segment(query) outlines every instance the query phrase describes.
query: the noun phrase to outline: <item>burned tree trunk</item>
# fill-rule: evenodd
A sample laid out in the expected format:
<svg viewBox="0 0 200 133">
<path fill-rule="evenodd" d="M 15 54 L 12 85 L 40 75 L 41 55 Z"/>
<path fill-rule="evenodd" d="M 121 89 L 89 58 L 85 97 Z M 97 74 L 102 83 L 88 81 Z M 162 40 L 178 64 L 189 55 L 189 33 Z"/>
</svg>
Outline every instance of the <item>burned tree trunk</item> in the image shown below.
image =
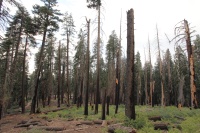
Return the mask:
<svg viewBox="0 0 200 133">
<path fill-rule="evenodd" d="M 105 105 L 106 101 L 105 103 L 106 99 L 106 89 L 105 88 L 101 89 L 103 90 L 102 93 L 102 118 L 101 116 L 102 120 L 105 120 L 106 119 L 106 115 L 105 108 L 106 106 Z"/>
<path fill-rule="evenodd" d="M 125 102 L 125 114 L 128 118 L 133 119 L 135 119 L 135 109 L 134 92 L 134 87 L 133 82 L 134 78 L 133 74 L 134 70 L 134 38 L 134 13 L 133 9 L 130 9 L 127 13 L 127 88 L 125 95 L 126 95 Z"/>
<path fill-rule="evenodd" d="M 161 106 L 164 106 L 165 105 L 165 101 L 164 88 L 164 79 L 162 65 L 162 61 L 160 53 L 160 44 L 159 40 L 158 29 L 156 25 L 157 34 L 157 38 L 158 48 L 159 55 L 160 69 L 161 85 Z"/>
<path fill-rule="evenodd" d="M 151 60 L 151 56 L 150 43 L 149 38 L 148 37 L 149 51 L 149 56 L 150 70 L 150 98 L 151 106 L 154 107 L 153 94 L 154 96 L 154 82 L 152 76 L 152 67 Z"/>
<path fill-rule="evenodd" d="M 192 48 L 190 35 L 190 31 L 187 20 L 184 20 L 184 24 L 185 32 L 186 41 L 188 56 L 188 61 L 190 70 L 189 75 L 190 73 L 190 80 L 191 96 L 191 107 L 197 108 L 198 104 L 197 106 L 196 90 L 195 76 L 194 61 L 193 55 L 192 52 Z"/>
<path fill-rule="evenodd" d="M 86 84 L 86 89 L 85 100 L 84 115 L 88 115 L 88 105 L 89 93 L 88 95 L 89 91 L 89 70 L 90 64 L 89 66 L 90 62 L 90 49 L 89 51 L 90 45 L 90 18 L 88 21 L 86 17 L 88 31 L 87 40 L 87 45 L 88 43 L 87 50 L 87 77 L 86 81 L 87 79 Z"/>
</svg>

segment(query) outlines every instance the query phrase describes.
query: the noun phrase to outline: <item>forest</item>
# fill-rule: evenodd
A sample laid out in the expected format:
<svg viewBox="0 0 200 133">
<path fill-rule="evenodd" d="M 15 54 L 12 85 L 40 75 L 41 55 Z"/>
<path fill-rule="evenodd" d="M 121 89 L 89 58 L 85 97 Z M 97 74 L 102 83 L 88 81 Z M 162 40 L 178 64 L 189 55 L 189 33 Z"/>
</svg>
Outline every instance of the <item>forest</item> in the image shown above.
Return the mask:
<svg viewBox="0 0 200 133">
<path fill-rule="evenodd" d="M 199 115 L 200 97 L 200 36 L 185 18 L 175 25 L 173 38 L 169 38 L 167 34 L 164 34 L 168 43 L 174 47 L 174 52 L 171 52 L 169 47 L 164 51 L 161 50 L 160 32 L 157 25 L 155 25 L 156 30 L 155 35 L 156 40 L 153 45 L 149 37 L 147 41 L 148 44 L 143 53 L 135 50 L 136 43 L 135 42 L 135 23 L 134 8 L 127 9 L 126 14 L 126 25 L 119 20 L 119 33 L 114 29 L 109 35 L 108 39 L 101 37 L 102 33 L 102 18 L 101 10 L 105 4 L 100 0 L 86 0 L 87 8 L 96 12 L 97 17 L 89 19 L 91 16 L 84 16 L 83 27 L 76 31 L 74 20 L 72 13 L 67 12 L 63 13 L 57 8 L 59 4 L 58 0 L 41 0 L 42 5 L 36 4 L 32 6 L 31 13 L 26 9 L 26 6 L 21 4 L 19 0 L 0 0 L 0 30 L 1 30 L 0 43 L 0 132 L 29 132 L 54 132 L 58 131 L 69 132 L 108 132 L 113 133 L 159 132 L 163 130 L 167 132 L 182 132 L 186 133 L 193 132 L 199 132 L 200 114 Z M 29 73 L 30 61 L 30 56 L 34 56 L 34 68 L 33 72 Z M 155 54 L 152 50 L 152 45 L 156 46 L 156 59 L 152 58 Z M 58 40 L 57 31 L 62 31 L 61 35 L 63 39 Z M 94 18 L 96 22 L 95 30 L 91 28 Z M 91 41 L 91 33 L 96 35 L 95 41 Z M 31 54 L 33 49 L 39 49 L 35 55 Z M 125 43 L 122 40 L 122 34 L 126 34 Z M 16 8 L 15 14 L 11 15 L 12 8 Z M 126 26 L 126 31 L 122 32 L 122 25 Z M 126 45 L 127 50 L 123 50 L 123 45 Z M 145 59 L 140 58 L 144 54 Z M 105 47 L 103 52 L 103 42 Z M 37 39 L 39 35 L 41 39 Z"/>
</svg>

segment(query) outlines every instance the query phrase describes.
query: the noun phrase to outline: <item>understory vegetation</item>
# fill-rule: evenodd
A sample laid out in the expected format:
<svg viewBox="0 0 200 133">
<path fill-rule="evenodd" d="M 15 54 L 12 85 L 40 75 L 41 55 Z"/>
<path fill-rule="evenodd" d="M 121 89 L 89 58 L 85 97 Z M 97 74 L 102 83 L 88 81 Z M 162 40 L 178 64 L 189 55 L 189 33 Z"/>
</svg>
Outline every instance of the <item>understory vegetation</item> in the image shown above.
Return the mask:
<svg viewBox="0 0 200 133">
<path fill-rule="evenodd" d="M 199 109 L 191 110 L 188 108 L 184 107 L 180 109 L 174 106 L 170 106 L 164 107 L 156 106 L 153 108 L 149 106 L 136 106 L 136 120 L 131 120 L 126 117 L 124 112 L 125 108 L 124 105 L 120 105 L 119 108 L 118 114 L 115 114 L 115 106 L 111 105 L 113 106 L 110 106 L 110 113 L 109 117 L 107 114 L 106 119 L 107 121 L 111 121 L 114 123 L 123 123 L 124 126 L 131 127 L 137 129 L 138 133 L 145 133 L 164 132 L 160 130 L 154 130 L 154 126 L 152 125 L 157 122 L 154 122 L 147 119 L 150 117 L 155 116 L 159 116 L 163 119 L 161 119 L 162 123 L 166 123 L 168 125 L 169 129 L 168 133 L 181 133 L 179 132 L 188 133 L 198 133 L 200 130 L 200 116 Z M 75 120 L 90 120 L 88 121 L 96 120 L 100 120 L 101 118 L 101 113 L 95 114 L 94 115 L 94 111 L 90 108 L 89 111 L 89 115 L 84 117 L 83 113 L 84 107 L 76 108 L 78 107 L 74 106 L 60 111 L 54 112 L 50 112 L 47 114 L 42 114 L 38 116 L 42 118 L 45 117 L 48 119 L 54 119 Z M 114 132 L 119 133 L 125 132 L 119 129 L 118 129 Z M 107 130 L 102 129 L 102 132 L 107 132 Z"/>
</svg>

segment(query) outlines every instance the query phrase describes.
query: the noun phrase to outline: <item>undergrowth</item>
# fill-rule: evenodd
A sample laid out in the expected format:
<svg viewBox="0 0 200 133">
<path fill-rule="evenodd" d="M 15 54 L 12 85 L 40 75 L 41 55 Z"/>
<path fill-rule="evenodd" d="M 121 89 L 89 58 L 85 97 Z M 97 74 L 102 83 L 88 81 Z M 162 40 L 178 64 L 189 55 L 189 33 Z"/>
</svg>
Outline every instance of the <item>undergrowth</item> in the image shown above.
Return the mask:
<svg viewBox="0 0 200 133">
<path fill-rule="evenodd" d="M 157 116 L 161 116 L 162 120 L 163 123 L 167 123 L 169 128 L 169 133 L 181 133 L 179 132 L 188 133 L 195 133 L 200 132 L 200 116 L 199 109 L 195 109 L 191 110 L 188 108 L 183 108 L 180 110 L 174 106 L 162 107 L 157 106 L 153 108 L 149 106 L 136 106 L 136 120 L 132 120 L 128 119 L 125 115 L 125 109 L 124 105 L 119 105 L 119 109 L 117 114 L 113 113 L 115 112 L 115 106 L 110 106 L 110 116 L 106 115 L 106 120 L 111 120 L 115 122 L 113 123 L 123 123 L 124 126 L 132 127 L 136 129 L 138 133 L 148 133 L 163 132 L 159 130 L 155 131 L 153 126 L 153 122 L 148 120 L 148 117 Z M 101 107 L 99 104 L 99 110 L 98 114 L 94 114 L 94 109 L 93 111 L 90 107 L 89 110 L 89 114 L 90 115 L 86 116 L 83 115 L 84 111 L 84 107 L 77 108 L 76 106 L 73 106 L 67 109 L 55 112 L 49 112 L 47 115 L 43 114 L 39 116 L 42 117 L 46 117 L 50 119 L 58 118 L 60 119 L 71 120 L 69 119 L 76 120 L 91 120 L 89 121 L 101 119 Z M 122 133 L 124 132 L 119 129 L 115 131 L 117 132 L 115 133 Z M 175 117 L 179 117 L 184 119 L 186 120 L 182 120 Z"/>
</svg>

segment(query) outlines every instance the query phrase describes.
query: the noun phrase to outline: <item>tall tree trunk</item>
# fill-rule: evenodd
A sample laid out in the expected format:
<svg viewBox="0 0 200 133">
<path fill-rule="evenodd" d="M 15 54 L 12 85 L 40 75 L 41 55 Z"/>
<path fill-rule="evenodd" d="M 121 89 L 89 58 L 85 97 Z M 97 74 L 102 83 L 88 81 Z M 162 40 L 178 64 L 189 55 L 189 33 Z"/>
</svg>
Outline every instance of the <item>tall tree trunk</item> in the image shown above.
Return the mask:
<svg viewBox="0 0 200 133">
<path fill-rule="evenodd" d="M 107 89 L 103 88 L 102 95 L 102 115 L 101 119 L 104 120 L 106 119 L 105 109 L 105 105 L 106 95 L 106 90 Z"/>
<path fill-rule="evenodd" d="M 145 75 L 144 77 L 145 79 L 144 78 L 145 84 L 145 104 L 146 106 L 149 102 L 149 100 L 147 99 L 149 99 L 147 85 L 147 65 L 143 66 L 145 67 L 144 70 L 145 68 L 144 75 Z M 145 61 L 145 63 L 147 63 L 146 60 L 146 55 L 145 50 L 144 48 Z"/>
<path fill-rule="evenodd" d="M 177 100 L 179 105 L 180 103 L 183 107 L 185 99 L 184 98 L 183 88 L 184 84 L 184 76 L 182 75 L 180 75 L 179 84 L 179 90 L 178 88 L 179 95 Z"/>
<path fill-rule="evenodd" d="M 58 55 L 58 92 L 57 90 L 58 103 L 57 107 L 60 107 L 60 86 L 61 72 L 61 64 L 60 66 L 61 62 L 60 57 L 61 59 L 60 52 L 60 48 L 61 42 L 59 41 Z"/>
<path fill-rule="evenodd" d="M 98 6 L 98 33 L 97 46 L 98 44 L 97 49 L 97 83 L 96 87 L 97 86 L 96 91 L 96 95 L 95 110 L 95 114 L 98 114 L 98 110 L 99 98 L 99 78 L 100 74 L 99 76 L 100 70 L 100 6 Z"/>
<path fill-rule="evenodd" d="M 151 102 L 151 106 L 154 107 L 154 102 L 153 104 L 154 100 L 153 102 L 154 87 L 154 82 L 152 76 L 152 69 L 151 58 L 151 54 L 150 43 L 149 38 L 148 36 L 149 50 L 149 56 L 150 70 L 150 96 Z"/>
<path fill-rule="evenodd" d="M 160 49 L 159 36 L 158 37 L 159 33 L 158 35 L 158 29 L 156 24 L 157 35 L 157 39 L 158 47 L 159 55 L 160 69 L 161 85 L 161 106 L 165 106 L 165 101 L 164 88 L 164 80 L 162 79 L 164 79 L 162 67 L 162 61 L 160 53 Z"/>
<path fill-rule="evenodd" d="M 118 64 L 119 66 L 119 48 L 117 52 L 117 56 L 116 69 L 116 84 L 115 97 L 115 103 L 116 107 L 115 110 L 115 114 L 117 114 L 118 110 L 118 106 L 119 102 L 118 104 L 119 100 L 119 71 L 118 73 L 119 69 L 118 71 L 119 67 Z"/>
<path fill-rule="evenodd" d="M 64 94 L 65 80 L 65 62 L 63 60 L 62 69 L 62 82 L 61 95 L 61 104 L 65 103 L 64 102 Z"/>
<path fill-rule="evenodd" d="M 35 86 L 34 95 L 32 100 L 31 109 L 30 113 L 33 114 L 31 113 L 35 113 L 35 111 L 37 96 L 39 83 L 39 79 L 42 65 L 43 65 L 43 61 L 42 63 L 44 57 L 43 56 L 44 49 L 46 37 L 47 27 L 47 25 L 44 30 L 43 36 L 41 49 L 39 57 L 38 64 L 37 68 L 35 72 L 36 76 L 35 83 L 36 81 Z M 47 19 L 48 21 L 48 18 Z"/>
<path fill-rule="evenodd" d="M 106 115 L 109 115 L 109 108 L 110 100 L 110 96 L 108 95 L 106 99 L 107 101 L 107 103 L 106 106 L 107 104 Z"/>
<path fill-rule="evenodd" d="M 87 28 L 88 32 L 87 39 L 87 76 L 86 81 L 87 79 L 86 83 L 86 87 L 85 102 L 84 115 L 88 115 L 88 105 L 89 93 L 88 95 L 89 91 L 89 75 L 90 61 L 90 49 L 89 51 L 90 47 L 90 18 L 88 21 L 86 17 L 87 26 L 88 30 Z"/>
<path fill-rule="evenodd" d="M 67 69 L 66 73 L 67 71 L 67 77 L 66 75 L 67 81 L 66 81 L 67 95 L 67 104 L 70 105 L 69 98 L 69 91 L 70 93 L 69 85 L 70 87 L 69 82 L 69 34 L 67 31 L 67 63 L 66 61 Z"/>
<path fill-rule="evenodd" d="M 136 116 L 135 115 L 135 109 L 134 92 L 134 87 L 133 83 L 134 77 L 134 44 L 135 46 L 134 37 L 134 13 L 133 9 L 130 9 L 127 13 L 127 89 L 125 95 L 126 93 L 125 104 L 125 114 L 128 118 L 133 119 L 135 120 Z"/>
<path fill-rule="evenodd" d="M 22 12 L 21 21 L 20 26 L 18 39 L 17 44 L 15 48 L 15 54 L 11 69 L 10 78 L 10 91 L 12 94 L 14 84 L 13 80 L 14 78 L 15 70 L 17 69 L 15 69 L 18 57 L 18 53 L 19 47 L 21 41 L 22 29 L 24 21 L 24 12 Z"/>
<path fill-rule="evenodd" d="M 191 95 L 191 107 L 197 108 L 198 106 L 197 102 L 197 98 L 196 93 L 197 95 L 196 89 L 195 76 L 194 61 L 193 55 L 192 52 L 192 48 L 190 35 L 190 31 L 187 20 L 184 20 L 184 25 L 186 37 L 186 41 L 188 56 L 189 67 L 190 71 L 189 73 L 190 77 L 190 81 Z"/>
<path fill-rule="evenodd" d="M 23 63 L 23 69 L 22 82 L 22 101 L 21 99 L 22 103 L 21 107 L 22 109 L 22 114 L 26 113 L 25 112 L 25 89 L 24 91 L 25 87 L 25 69 L 26 57 L 26 53 L 28 41 L 28 36 L 27 34 L 26 40 L 24 52 Z"/>
<path fill-rule="evenodd" d="M 74 80 L 75 84 L 75 87 L 73 99 L 73 103 L 76 104 L 77 103 L 78 89 L 78 68 L 75 69 L 77 69 L 75 73 L 75 82 Z"/>
<path fill-rule="evenodd" d="M 170 97 L 172 94 L 172 86 L 171 73 L 171 67 L 170 69 L 171 66 L 170 57 L 168 53 L 167 58 L 167 62 L 168 76 L 168 91 L 169 89 L 168 96 L 168 105 L 169 105 L 173 104 L 171 102 L 171 97 Z"/>
</svg>

